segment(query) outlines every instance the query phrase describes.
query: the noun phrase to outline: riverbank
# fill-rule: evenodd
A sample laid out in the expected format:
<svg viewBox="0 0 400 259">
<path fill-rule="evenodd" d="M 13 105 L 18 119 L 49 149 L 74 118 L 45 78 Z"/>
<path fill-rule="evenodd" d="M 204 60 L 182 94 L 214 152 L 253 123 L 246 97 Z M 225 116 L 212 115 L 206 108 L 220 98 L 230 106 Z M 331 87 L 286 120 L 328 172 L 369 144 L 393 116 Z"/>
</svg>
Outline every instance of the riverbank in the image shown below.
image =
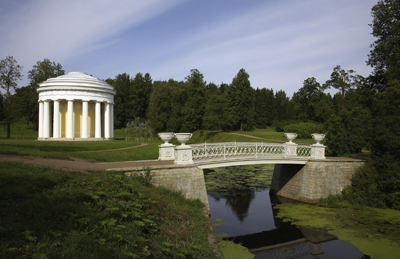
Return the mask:
<svg viewBox="0 0 400 259">
<path fill-rule="evenodd" d="M 400 253 L 400 211 L 388 209 L 380 209 L 368 207 L 354 206 L 345 201 L 328 204 L 319 204 L 315 205 L 305 204 L 297 204 L 287 203 L 275 206 L 279 209 L 278 217 L 282 218 L 287 221 L 289 221 L 298 226 L 307 226 L 315 228 L 323 228 L 340 239 L 348 241 L 358 248 L 361 252 L 373 258 L 397 258 Z"/>
<path fill-rule="evenodd" d="M 20 257 L 37 258 L 169 258 L 216 258 L 212 248 L 208 241 L 208 235 L 214 232 L 208 227 L 209 220 L 202 212 L 204 204 L 197 200 L 187 200 L 179 193 L 150 185 L 149 177 L 128 177 L 118 172 L 100 172 L 80 173 L 26 165 L 22 163 L 10 162 L 0 162 L 0 258 L 16 258 Z"/>
</svg>

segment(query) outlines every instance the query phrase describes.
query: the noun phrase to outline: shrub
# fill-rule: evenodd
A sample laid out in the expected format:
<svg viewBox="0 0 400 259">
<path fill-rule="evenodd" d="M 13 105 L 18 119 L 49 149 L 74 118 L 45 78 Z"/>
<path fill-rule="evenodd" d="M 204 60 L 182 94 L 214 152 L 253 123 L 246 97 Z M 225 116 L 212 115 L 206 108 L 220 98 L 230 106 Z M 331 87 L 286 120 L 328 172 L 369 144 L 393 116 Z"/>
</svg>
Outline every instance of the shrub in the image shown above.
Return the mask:
<svg viewBox="0 0 400 259">
<path fill-rule="evenodd" d="M 302 121 L 298 120 L 283 120 L 281 121 L 274 121 L 271 126 L 275 131 L 280 132 L 284 132 L 284 127 L 288 125 L 300 123 Z"/>
<path fill-rule="evenodd" d="M 329 120 L 326 122 L 325 127 L 328 132 L 325 143 L 329 148 L 327 155 L 330 156 L 340 156 L 359 153 L 363 150 L 361 149 L 369 146 L 367 137 L 370 120 L 370 115 L 368 111 L 359 107 L 353 107 L 355 108 L 341 110 L 337 115 L 331 116 Z"/>
<path fill-rule="evenodd" d="M 324 127 L 322 124 L 312 123 L 296 123 L 298 124 L 293 124 L 285 126 L 284 128 L 284 132 L 292 132 L 298 134 L 297 138 L 308 139 L 312 138 L 310 134 L 317 133 L 323 133 L 324 131 Z"/>
</svg>

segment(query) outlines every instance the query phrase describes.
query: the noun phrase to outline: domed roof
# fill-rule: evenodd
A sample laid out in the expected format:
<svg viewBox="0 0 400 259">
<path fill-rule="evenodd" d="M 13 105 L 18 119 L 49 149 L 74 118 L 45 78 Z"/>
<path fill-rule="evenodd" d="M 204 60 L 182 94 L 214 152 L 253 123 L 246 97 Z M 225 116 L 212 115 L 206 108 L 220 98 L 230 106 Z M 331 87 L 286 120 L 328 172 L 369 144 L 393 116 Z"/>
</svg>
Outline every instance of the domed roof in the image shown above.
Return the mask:
<svg viewBox="0 0 400 259">
<path fill-rule="evenodd" d="M 40 88 L 45 88 L 56 86 L 57 88 L 62 87 L 72 87 L 76 86 L 85 87 L 102 88 L 106 90 L 114 92 L 114 88 L 108 84 L 104 81 L 98 79 L 92 76 L 90 76 L 83 72 L 76 71 L 70 72 L 66 75 L 62 75 L 54 78 L 50 78 L 43 82 L 39 84 L 38 92 L 40 92 Z"/>
<path fill-rule="evenodd" d="M 59 76 L 54 78 L 50 78 L 43 82 L 39 84 L 37 91 L 39 94 L 39 99 L 42 100 L 49 97 L 54 98 L 75 98 L 80 99 L 79 96 L 86 97 L 90 97 L 90 99 L 95 99 L 95 97 L 105 97 L 99 99 L 102 100 L 113 101 L 116 92 L 112 86 L 108 84 L 104 81 L 88 75 L 85 73 L 77 71 L 72 72 L 67 73 L 69 74 Z"/>
</svg>

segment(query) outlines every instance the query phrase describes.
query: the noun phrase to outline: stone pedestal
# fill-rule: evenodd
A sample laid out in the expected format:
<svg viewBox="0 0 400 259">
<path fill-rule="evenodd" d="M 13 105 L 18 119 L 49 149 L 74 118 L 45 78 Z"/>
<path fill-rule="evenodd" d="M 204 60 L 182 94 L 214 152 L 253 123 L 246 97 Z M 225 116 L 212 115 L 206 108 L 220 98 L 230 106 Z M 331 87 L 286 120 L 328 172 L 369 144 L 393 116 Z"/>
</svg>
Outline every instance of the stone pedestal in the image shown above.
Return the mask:
<svg viewBox="0 0 400 259">
<path fill-rule="evenodd" d="M 179 165 L 187 165 L 194 164 L 193 160 L 192 159 L 192 150 L 193 148 L 187 145 L 182 145 L 175 147 L 175 159 L 174 164 Z"/>
<path fill-rule="evenodd" d="M 292 156 L 297 156 L 297 147 L 298 145 L 292 142 L 287 142 L 285 143 L 286 145 L 286 150 L 285 155 L 287 156 L 294 157 Z"/>
<path fill-rule="evenodd" d="M 311 146 L 311 158 L 316 159 L 325 159 L 325 146 L 321 144 L 314 144 L 312 145 Z"/>
<path fill-rule="evenodd" d="M 175 160 L 175 145 L 169 143 L 167 144 L 163 144 L 158 146 L 159 148 L 159 156 L 158 160 L 161 161 L 171 160 Z"/>
</svg>

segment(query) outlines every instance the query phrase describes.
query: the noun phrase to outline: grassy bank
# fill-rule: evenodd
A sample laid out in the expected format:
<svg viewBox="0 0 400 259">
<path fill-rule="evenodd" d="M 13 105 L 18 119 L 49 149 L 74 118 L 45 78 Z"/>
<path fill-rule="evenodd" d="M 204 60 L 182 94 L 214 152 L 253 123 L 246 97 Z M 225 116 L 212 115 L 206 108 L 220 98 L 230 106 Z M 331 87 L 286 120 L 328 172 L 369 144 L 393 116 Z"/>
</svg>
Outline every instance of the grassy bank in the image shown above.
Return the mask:
<svg viewBox="0 0 400 259">
<path fill-rule="evenodd" d="M 115 172 L 104 173 L 100 172 L 81 175 L 75 172 L 28 166 L 20 163 L 0 162 L 0 258 L 198 258 L 215 258 L 207 239 L 207 220 L 201 212 L 203 205 L 200 201 L 186 200 L 178 193 L 151 186 L 146 177 L 134 178 Z"/>
<path fill-rule="evenodd" d="M 342 240 L 347 240 L 358 248 L 361 252 L 374 258 L 397 258 L 400 253 L 400 211 L 387 209 L 381 209 L 351 205 L 347 202 L 343 201 L 339 202 L 323 203 L 317 205 L 297 204 L 292 204 L 288 203 L 276 206 L 280 209 L 278 216 L 292 222 L 297 225 L 302 226 L 308 226 L 318 228 L 325 228 L 330 233 Z"/>
</svg>

